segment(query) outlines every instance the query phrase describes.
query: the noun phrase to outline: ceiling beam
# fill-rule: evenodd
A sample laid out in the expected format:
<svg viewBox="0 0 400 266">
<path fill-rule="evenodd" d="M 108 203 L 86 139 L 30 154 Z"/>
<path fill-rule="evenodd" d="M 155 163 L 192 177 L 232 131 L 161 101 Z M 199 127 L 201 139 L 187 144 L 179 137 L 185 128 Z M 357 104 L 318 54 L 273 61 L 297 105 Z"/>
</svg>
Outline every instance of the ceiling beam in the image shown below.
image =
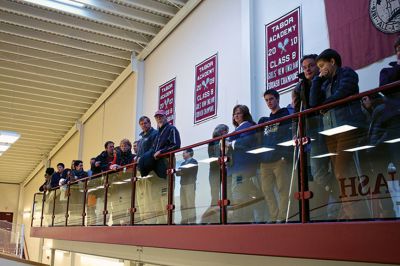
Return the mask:
<svg viewBox="0 0 400 266">
<path fill-rule="evenodd" d="M 160 2 L 147 0 L 121 0 L 121 2 L 122 2 L 129 5 L 146 9 L 150 10 L 157 13 L 162 14 L 166 16 L 173 17 L 179 10 L 176 6 L 172 6 L 164 4 Z"/>
<path fill-rule="evenodd" d="M 4 60 L 5 61 L 20 63 L 36 66 L 53 69 L 63 69 L 63 71 L 69 73 L 87 75 L 94 78 L 99 78 L 103 77 L 103 79 L 110 80 L 114 80 L 112 79 L 119 75 L 115 74 L 96 70 L 92 69 L 84 68 L 77 66 L 66 65 L 61 63 L 49 61 L 37 58 L 34 58 L 27 55 L 21 55 L 0 51 L 0 62 Z"/>
<path fill-rule="evenodd" d="M 49 61 L 60 63 L 68 65 L 81 67 L 89 69 L 93 69 L 104 72 L 109 73 L 117 74 L 121 72 L 126 67 L 118 67 L 106 64 L 89 61 L 84 59 L 69 57 L 62 55 L 30 48 L 25 47 L 16 45 L 8 44 L 9 43 L 0 42 L 0 51 L 6 52 L 11 54 L 22 55 L 29 55 L 29 57 L 36 58 Z"/>
<path fill-rule="evenodd" d="M 135 32 L 130 29 L 126 30 L 114 27 L 110 27 L 103 22 L 99 23 L 86 19 L 82 19 L 78 17 L 65 14 L 58 12 L 50 12 L 44 9 L 31 6 L 27 4 L 21 4 L 16 2 L 6 1 L 1 1 L 0 8 L 16 14 L 23 15 L 50 22 L 56 24 L 63 25 L 83 31 L 95 33 L 111 37 L 122 40 L 144 44 L 147 44 L 151 37 L 148 37 L 143 34 Z"/>
<path fill-rule="evenodd" d="M 37 82 L 32 79 L 31 84 L 26 77 L 32 74 L 25 74 L 23 79 L 10 75 L 6 77 L 6 73 L 14 74 L 13 72 L 6 70 L 0 71 L 0 87 L 8 90 L 15 91 L 17 90 L 21 92 L 43 93 L 47 96 L 56 97 L 68 97 L 67 99 L 71 100 L 75 100 L 80 102 L 91 103 L 97 99 L 101 94 L 96 92 L 81 90 L 78 88 L 72 88 L 65 86 L 56 85 L 57 83 L 52 84 L 50 83 Z M 55 90 L 51 90 L 51 86 L 53 86 Z"/>
<path fill-rule="evenodd" d="M 141 10 L 129 6 L 119 5 L 120 4 L 105 1 L 93 0 L 79 0 L 79 2 L 83 3 L 88 6 L 92 9 L 96 10 L 100 10 L 105 13 L 110 13 L 123 18 L 128 18 L 135 21 L 141 21 L 150 24 L 156 25 L 162 28 L 167 23 L 169 19 L 165 17 L 157 15 Z"/>
<path fill-rule="evenodd" d="M 77 110 L 63 109 L 65 110 L 62 109 L 58 106 L 52 106 L 43 104 L 39 104 L 39 105 L 34 101 L 30 102 L 10 97 L 8 97 L 4 99 L 0 98 L 0 103 L 3 107 L 14 108 L 14 107 L 21 108 L 28 108 L 36 111 L 43 112 L 50 112 L 53 114 L 55 114 L 63 116 L 68 119 L 69 118 L 77 117 L 78 118 L 82 113 L 82 111 Z"/>
<path fill-rule="evenodd" d="M 130 58 L 131 51 L 125 51 L 102 45 L 85 42 L 68 37 L 55 35 L 47 32 L 38 31 L 12 24 L 2 22 L 0 17 L 0 32 L 12 34 L 18 33 L 18 36 L 20 36 L 40 41 L 42 41 L 60 45 L 94 53 L 110 56 L 118 58 L 125 59 Z"/>
<path fill-rule="evenodd" d="M 86 8 L 81 8 L 69 6 L 70 13 L 77 17 L 88 20 L 94 21 L 99 23 L 108 24 L 125 30 L 129 30 L 144 34 L 150 35 L 151 36 L 155 36 L 159 30 L 159 27 L 153 26 L 127 19 L 128 18 L 117 17 L 113 15 L 101 12 Z M 35 6 L 39 8 L 44 8 L 40 5 L 19 1 L 21 3 L 28 5 Z M 57 9 L 46 6 L 45 10 L 49 10 L 57 13 L 61 12 Z M 5 1 L 7 0 L 1 0 L 0 3 Z"/>
<path fill-rule="evenodd" d="M 75 82 L 79 84 L 86 85 L 93 85 L 99 87 L 108 87 L 111 83 L 110 81 L 89 77 L 82 75 L 64 72 L 59 70 L 44 68 L 37 66 L 27 65 L 27 64 L 8 61 L 1 61 L 0 67 L 2 70 L 7 69 L 12 70 L 19 71 L 23 73 L 28 73 L 43 77 L 44 78 L 52 78 L 64 81 Z M 82 90 L 82 88 L 79 89 Z"/>
</svg>

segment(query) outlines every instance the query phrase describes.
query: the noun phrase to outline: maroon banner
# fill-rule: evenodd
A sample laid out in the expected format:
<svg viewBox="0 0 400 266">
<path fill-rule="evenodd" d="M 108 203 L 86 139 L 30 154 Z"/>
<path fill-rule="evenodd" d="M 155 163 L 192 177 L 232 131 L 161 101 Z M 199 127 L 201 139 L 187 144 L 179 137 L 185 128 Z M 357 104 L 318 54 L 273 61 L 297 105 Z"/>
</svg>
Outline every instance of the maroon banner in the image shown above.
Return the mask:
<svg viewBox="0 0 400 266">
<path fill-rule="evenodd" d="M 195 67 L 195 82 L 194 119 L 194 123 L 196 124 L 216 116 L 217 114 L 217 53 L 202 62 Z"/>
<path fill-rule="evenodd" d="M 300 18 L 300 7 L 299 7 L 265 26 L 266 39 L 266 88 L 270 89 L 274 89 L 281 92 L 286 91 L 296 84 L 299 81 L 297 76 L 300 70 L 300 66 L 299 61 L 301 57 L 301 41 Z"/>
<path fill-rule="evenodd" d="M 325 0 L 325 7 L 329 33 L 330 47 L 338 51 L 342 58 L 342 65 L 358 69 L 394 54 L 394 43 L 397 37 L 396 31 L 400 30 L 400 16 L 391 16 L 394 14 L 398 13 L 400 8 L 399 1 L 381 0 Z M 390 30 L 393 34 L 389 34 Z M 318 53 L 322 51 L 315 51 Z"/>
<path fill-rule="evenodd" d="M 160 86 L 159 87 L 159 109 L 164 110 L 166 111 L 167 119 L 168 122 L 173 125 L 174 124 L 175 110 L 175 91 L 176 77 Z"/>
</svg>

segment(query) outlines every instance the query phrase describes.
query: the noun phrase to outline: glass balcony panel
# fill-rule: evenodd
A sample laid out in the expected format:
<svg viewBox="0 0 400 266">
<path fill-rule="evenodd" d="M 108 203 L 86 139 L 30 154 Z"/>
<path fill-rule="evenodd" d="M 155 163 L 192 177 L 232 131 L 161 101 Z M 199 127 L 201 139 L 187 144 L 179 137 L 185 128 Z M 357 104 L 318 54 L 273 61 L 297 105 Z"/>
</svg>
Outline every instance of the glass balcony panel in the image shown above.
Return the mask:
<svg viewBox="0 0 400 266">
<path fill-rule="evenodd" d="M 267 223 L 298 221 L 298 201 L 294 199 L 294 194 L 297 190 L 298 181 L 297 172 L 293 162 L 295 157 L 293 144 L 292 119 L 286 121 L 269 125 L 263 128 L 231 137 L 227 141 L 227 150 L 228 162 L 227 169 L 228 197 L 230 200 L 230 205 L 228 209 L 228 223 Z"/>
<path fill-rule="evenodd" d="M 100 175 L 102 176 L 97 176 L 92 179 L 88 180 L 87 185 L 86 209 L 85 214 L 86 212 L 85 221 L 85 225 L 89 226 L 98 225 L 104 225 L 104 217 L 103 213 L 104 209 L 105 191 L 104 186 L 106 175 Z"/>
<path fill-rule="evenodd" d="M 32 226 L 35 227 L 40 227 L 42 211 L 43 198 L 43 194 L 41 193 L 36 193 L 34 196 L 33 213 L 33 217 Z"/>
<path fill-rule="evenodd" d="M 45 227 L 53 226 L 52 225 L 53 208 L 54 204 L 55 190 L 49 190 L 51 191 L 46 191 L 45 196 L 44 208 L 43 213 L 44 219 L 43 217 L 43 222 L 42 226 Z"/>
<path fill-rule="evenodd" d="M 81 182 L 72 183 L 70 186 L 70 194 L 68 212 L 69 215 L 68 220 L 68 226 L 71 225 L 80 225 L 81 227 L 83 219 L 82 214 L 84 210 L 84 203 L 85 191 L 84 193 L 85 185 L 85 181 L 79 181 Z"/>
<path fill-rule="evenodd" d="M 68 195 L 68 187 L 69 186 L 65 185 L 55 190 L 55 197 L 54 222 L 54 226 L 65 226 L 66 218 L 67 205 Z"/>
<path fill-rule="evenodd" d="M 399 104 L 390 97 L 385 97 L 381 94 L 374 94 L 359 100 L 337 106 L 306 117 L 306 129 L 307 135 L 314 139 L 311 143 L 310 151 L 308 155 L 309 168 L 309 186 L 314 195 L 310 202 L 310 220 L 342 220 L 379 219 L 399 217 L 398 204 L 400 193 L 396 171 L 400 165 L 399 151 L 400 125 Z"/>
<path fill-rule="evenodd" d="M 139 169 L 137 172 L 136 191 L 135 206 L 136 210 L 134 224 L 167 224 L 168 187 L 168 179 L 166 174 L 169 164 L 169 160 L 165 158 L 158 158 L 155 164 L 158 174 L 154 171 L 150 171 L 147 175 L 142 175 Z"/>
<path fill-rule="evenodd" d="M 107 209 L 108 213 L 106 219 L 108 225 L 130 225 L 130 220 L 131 214 L 130 210 L 131 208 L 132 186 L 131 182 L 132 172 L 132 167 L 124 168 L 120 171 L 113 173 L 109 174 L 108 180 L 109 182 L 107 202 Z"/>
<path fill-rule="evenodd" d="M 175 176 L 174 195 L 174 202 L 175 208 L 173 212 L 173 223 L 178 224 L 220 223 L 220 209 L 217 203 L 220 196 L 220 180 L 218 158 L 218 154 L 209 153 L 208 144 L 195 148 L 180 152 L 175 155 L 176 160 L 175 165 L 176 172 Z"/>
</svg>

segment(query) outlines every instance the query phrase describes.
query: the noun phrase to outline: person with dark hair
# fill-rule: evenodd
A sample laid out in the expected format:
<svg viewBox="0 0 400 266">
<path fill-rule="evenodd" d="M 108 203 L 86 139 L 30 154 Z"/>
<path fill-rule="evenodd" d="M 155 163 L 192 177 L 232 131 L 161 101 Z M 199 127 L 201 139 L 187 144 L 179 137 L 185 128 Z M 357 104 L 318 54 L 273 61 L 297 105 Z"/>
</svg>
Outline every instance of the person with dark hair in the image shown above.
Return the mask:
<svg viewBox="0 0 400 266">
<path fill-rule="evenodd" d="M 273 149 L 260 155 L 260 162 L 261 187 L 269 212 L 269 217 L 268 222 L 283 222 L 288 218 L 287 213 L 289 202 L 289 190 L 291 178 L 291 162 L 292 152 L 290 147 L 278 146 L 277 145 L 292 139 L 290 127 L 291 125 L 291 120 L 275 123 L 265 127 L 263 132 L 262 143 L 262 148 Z M 259 119 L 258 124 L 260 124 L 287 116 L 290 112 L 285 108 L 281 108 L 279 104 L 280 95 L 276 90 L 268 89 L 264 93 L 264 99 L 271 112 L 269 117 L 263 117 Z"/>
<path fill-rule="evenodd" d="M 361 99 L 362 110 L 368 123 L 368 131 L 365 137 L 361 143 L 363 145 L 369 145 L 375 148 L 358 151 L 361 163 L 364 182 L 363 190 L 364 194 L 370 197 L 368 203 L 377 206 L 373 212 L 374 216 L 369 218 L 394 218 L 395 216 L 393 204 L 389 191 L 393 181 L 390 176 L 386 175 L 387 169 L 390 164 L 394 165 L 399 162 L 397 153 L 399 147 L 394 144 L 388 144 L 383 142 L 393 139 L 398 138 L 398 127 L 400 123 L 400 116 L 393 116 L 387 106 L 387 98 L 378 93 L 373 95 L 365 96 Z M 384 186 L 376 186 L 376 183 L 382 184 L 383 182 Z M 397 199 L 393 199 L 395 204 Z"/>
<path fill-rule="evenodd" d="M 92 169 L 95 163 L 96 159 L 97 158 L 93 157 L 90 159 L 90 167 L 88 171 L 85 172 L 87 172 L 89 177 L 93 175 L 93 173 Z"/>
<path fill-rule="evenodd" d="M 151 123 L 150 119 L 146 116 L 142 116 L 139 120 L 139 125 L 143 131 L 139 134 L 141 138 L 138 141 L 137 150 L 136 154 L 138 159 L 139 158 L 141 157 L 152 148 L 154 141 L 158 133 L 158 131 L 154 129 L 151 125 Z"/>
<path fill-rule="evenodd" d="M 56 187 L 59 186 L 59 183 L 61 179 L 66 179 L 67 177 L 67 172 L 65 170 L 65 165 L 62 163 L 58 163 L 57 166 L 57 172 L 55 172 L 52 176 L 52 182 L 51 180 L 52 187 Z"/>
<path fill-rule="evenodd" d="M 86 173 L 83 169 L 83 162 L 80 160 L 74 160 L 73 167 L 73 168 L 71 171 L 71 181 L 82 179 L 89 176 L 88 175 L 87 172 Z"/>
<path fill-rule="evenodd" d="M 139 222 L 148 223 L 153 223 L 154 221 L 147 216 L 154 216 L 154 214 L 158 209 L 154 206 L 158 206 L 158 199 L 160 195 L 154 192 L 157 190 L 152 191 L 151 181 L 150 183 L 151 178 L 146 178 L 146 176 L 140 176 L 136 184 L 137 189 L 136 198 L 138 209 L 138 217 L 141 217 Z M 155 139 L 157 135 L 158 131 L 152 127 L 150 119 L 146 116 L 141 116 L 139 120 L 139 125 L 142 131 L 139 135 L 141 137 L 137 142 L 137 150 L 135 151 L 136 155 L 135 159 L 138 163 L 138 172 L 140 172 L 140 160 L 146 153 L 150 151 L 153 145 Z M 154 197 L 152 193 L 155 193 Z"/>
<path fill-rule="evenodd" d="M 317 54 L 310 54 L 302 57 L 300 61 L 301 66 L 303 71 L 298 76 L 300 80 L 293 90 L 293 94 L 292 98 L 293 106 L 296 112 L 298 112 L 309 108 L 309 99 L 311 84 L 313 77 L 319 73 L 316 63 Z"/>
<path fill-rule="evenodd" d="M 350 197 L 345 185 L 350 182 L 350 178 L 357 176 L 357 170 L 355 161 L 353 159 L 353 154 L 344 150 L 357 146 L 359 136 L 363 135 L 360 128 L 364 126 L 364 121 L 361 111 L 359 101 L 353 101 L 330 109 L 321 111 L 323 123 L 323 130 L 327 130 L 341 127 L 350 128 L 353 130 L 326 136 L 326 143 L 329 153 L 336 155 L 330 157 L 338 184 L 340 191 L 338 196 L 341 201 L 341 207 L 339 219 L 351 219 L 364 218 L 367 216 L 365 202 L 360 202 L 357 204 L 354 197 Z M 358 80 L 358 75 L 353 69 L 341 66 L 342 61 L 338 52 L 332 49 L 326 49 L 316 59 L 320 74 L 313 78 L 310 95 L 310 106 L 315 107 L 336 101 L 359 93 Z"/>
<path fill-rule="evenodd" d="M 331 169 L 329 157 L 313 158 L 314 156 L 327 153 L 327 149 L 324 136 L 318 133 L 322 127 L 322 120 L 319 114 L 308 114 L 303 123 L 305 130 L 302 134 L 314 139 L 311 144 L 311 148 L 307 154 L 309 187 L 314 195 L 310 203 L 310 208 L 312 211 L 309 216 L 313 219 L 320 219 L 325 220 L 335 215 L 332 211 L 328 212 L 328 205 L 330 194 L 329 190 L 333 189 L 335 179 Z M 313 78 L 319 75 L 319 70 L 316 61 L 318 54 L 310 54 L 302 57 L 300 61 L 303 72 L 298 75 L 300 81 L 295 87 L 292 92 L 292 103 L 295 107 L 295 112 L 299 112 L 310 108 L 310 91 Z M 298 120 L 294 119 L 292 126 L 292 132 L 295 139 L 299 136 L 298 128 L 297 124 Z"/>
<path fill-rule="evenodd" d="M 397 57 L 397 61 L 394 61 L 389 63 L 390 67 L 386 68 L 384 68 L 380 71 L 379 84 L 381 86 L 400 80 L 400 36 L 399 36 L 394 45 L 394 50 Z"/>
<path fill-rule="evenodd" d="M 142 155 L 140 157 L 138 163 L 139 170 L 142 177 L 150 176 L 151 192 L 153 199 L 157 201 L 157 203 L 153 203 L 154 210 L 157 214 L 157 223 L 166 223 L 166 208 L 165 208 L 167 200 L 167 177 L 168 159 L 160 157 L 161 154 L 175 150 L 180 148 L 181 142 L 179 132 L 176 127 L 168 123 L 166 113 L 163 109 L 156 111 L 154 116 L 158 127 L 158 132 L 154 140 L 151 148 Z M 141 152 L 139 148 L 139 153 Z"/>
<path fill-rule="evenodd" d="M 201 223 L 216 223 L 220 222 L 219 210 L 218 201 L 220 198 L 221 182 L 220 173 L 221 175 L 221 170 L 218 158 L 221 156 L 221 148 L 222 150 L 221 140 L 216 140 L 208 143 L 208 155 L 210 159 L 214 159 L 210 161 L 209 170 L 209 182 L 210 186 L 211 200 L 209 208 L 204 212 L 201 218 Z M 212 134 L 212 138 L 216 138 L 228 134 L 229 130 L 228 126 L 224 124 L 220 124 L 215 127 Z M 227 181 L 231 181 L 231 178 L 227 178 Z M 230 184 L 226 187 L 230 188 L 231 186 Z M 230 193 L 230 189 L 226 190 Z M 229 193 L 228 198 L 231 198 Z M 225 173 L 226 175 L 226 168 Z"/>
<path fill-rule="evenodd" d="M 232 176 L 232 184 L 231 188 L 232 192 L 232 206 L 233 210 L 231 218 L 231 222 L 257 222 L 253 211 L 254 200 L 257 198 L 259 189 L 255 185 L 254 180 L 256 176 L 257 164 L 256 156 L 248 152 L 256 146 L 256 131 L 247 131 L 242 133 L 229 137 L 228 150 L 227 154 L 230 155 L 231 162 L 228 168 L 228 176 Z M 235 127 L 235 131 L 239 131 L 256 125 L 247 106 L 238 104 L 233 108 L 232 117 L 232 122 Z"/>
<path fill-rule="evenodd" d="M 131 148 L 132 150 L 132 145 L 130 141 L 129 140 L 125 138 L 120 141 L 120 146 L 116 147 L 114 150 L 114 158 L 110 166 L 110 169 L 114 170 L 122 166 L 132 163 L 134 159 L 134 155 L 132 153 Z"/>
<path fill-rule="evenodd" d="M 112 163 L 114 159 L 114 142 L 110 141 L 106 141 L 104 145 L 105 149 L 103 152 L 96 157 L 96 161 L 92 167 L 93 175 L 100 173 L 103 171 L 107 171 Z"/>
<path fill-rule="evenodd" d="M 198 169 L 198 162 L 193 158 L 194 154 L 193 149 L 189 148 L 183 151 L 182 156 L 184 160 L 180 165 L 176 172 L 176 176 L 180 176 L 180 196 L 181 220 L 181 224 L 192 224 L 196 223 L 196 213 L 195 198 L 196 184 Z"/>
<path fill-rule="evenodd" d="M 54 187 L 58 186 L 58 183 L 56 186 L 52 186 L 52 176 L 54 173 L 54 168 L 48 167 L 50 168 L 47 168 L 44 175 L 45 179 L 45 182 L 39 187 L 39 191 L 42 192 L 46 191 Z"/>
<path fill-rule="evenodd" d="M 210 161 L 209 180 L 211 192 L 211 206 L 217 206 L 218 202 L 220 198 L 220 165 L 218 160 L 215 160 L 211 162 Z M 220 140 L 208 143 L 208 154 L 210 158 L 216 158 L 218 159 L 221 155 L 221 150 L 222 148 Z M 212 135 L 212 139 L 218 137 L 228 134 L 229 130 L 228 126 L 224 124 L 220 124 L 215 127 Z"/>
</svg>

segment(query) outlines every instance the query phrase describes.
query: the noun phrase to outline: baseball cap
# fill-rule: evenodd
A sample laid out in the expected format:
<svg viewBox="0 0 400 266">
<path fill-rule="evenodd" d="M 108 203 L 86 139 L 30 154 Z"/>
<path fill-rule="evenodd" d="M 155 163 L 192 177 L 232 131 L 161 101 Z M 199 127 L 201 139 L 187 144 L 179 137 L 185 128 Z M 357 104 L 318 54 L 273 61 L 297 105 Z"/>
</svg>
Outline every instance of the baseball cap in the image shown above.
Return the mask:
<svg viewBox="0 0 400 266">
<path fill-rule="evenodd" d="M 155 112 L 154 116 L 160 115 L 165 116 L 166 116 L 166 112 L 163 110 L 159 110 Z"/>
</svg>

